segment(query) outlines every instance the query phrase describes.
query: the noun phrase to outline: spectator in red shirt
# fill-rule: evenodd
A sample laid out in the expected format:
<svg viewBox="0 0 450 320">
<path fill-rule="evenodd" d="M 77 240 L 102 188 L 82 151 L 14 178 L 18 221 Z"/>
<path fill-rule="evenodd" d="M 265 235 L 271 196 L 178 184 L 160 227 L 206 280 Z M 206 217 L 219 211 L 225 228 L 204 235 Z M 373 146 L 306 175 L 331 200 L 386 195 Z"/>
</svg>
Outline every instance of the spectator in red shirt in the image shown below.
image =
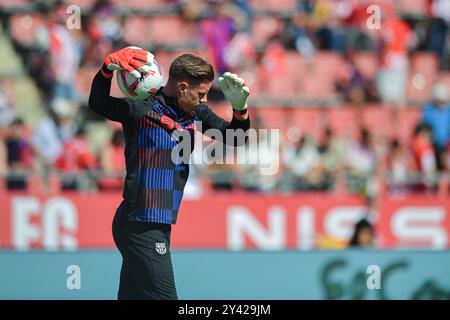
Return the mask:
<svg viewBox="0 0 450 320">
<path fill-rule="evenodd" d="M 397 16 L 395 9 L 386 7 L 383 13 L 380 34 L 381 35 L 380 42 L 380 57 L 381 69 L 378 75 L 378 87 L 382 100 L 395 106 L 400 106 L 405 102 L 406 82 L 409 64 L 407 55 L 409 47 L 413 44 L 414 40 L 413 33 L 409 26 Z"/>
<path fill-rule="evenodd" d="M 97 166 L 95 158 L 90 150 L 86 140 L 83 127 L 79 129 L 77 136 L 65 142 L 63 147 L 63 151 L 59 158 L 55 161 L 55 167 L 61 170 L 63 174 L 62 181 L 62 190 L 69 190 L 80 188 L 79 182 L 82 174 L 85 173 L 89 175 L 89 170 L 94 170 Z"/>
<path fill-rule="evenodd" d="M 421 122 L 415 129 L 412 147 L 413 151 L 413 155 L 417 171 L 422 175 L 423 179 L 423 183 L 427 189 L 432 189 L 435 185 L 435 176 L 437 169 L 437 164 L 435 156 L 435 151 L 433 146 L 432 131 L 430 126 Z"/>
</svg>

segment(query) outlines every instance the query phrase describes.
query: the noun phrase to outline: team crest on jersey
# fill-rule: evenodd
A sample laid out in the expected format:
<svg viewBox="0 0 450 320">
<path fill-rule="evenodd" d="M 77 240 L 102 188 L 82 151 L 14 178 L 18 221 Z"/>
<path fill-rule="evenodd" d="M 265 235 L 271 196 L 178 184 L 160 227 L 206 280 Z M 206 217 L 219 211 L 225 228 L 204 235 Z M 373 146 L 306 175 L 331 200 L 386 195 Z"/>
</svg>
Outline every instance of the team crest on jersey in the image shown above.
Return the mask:
<svg viewBox="0 0 450 320">
<path fill-rule="evenodd" d="M 156 245 L 156 251 L 161 255 L 167 254 L 166 253 L 167 251 L 165 243 L 158 243 L 154 244 Z"/>
</svg>

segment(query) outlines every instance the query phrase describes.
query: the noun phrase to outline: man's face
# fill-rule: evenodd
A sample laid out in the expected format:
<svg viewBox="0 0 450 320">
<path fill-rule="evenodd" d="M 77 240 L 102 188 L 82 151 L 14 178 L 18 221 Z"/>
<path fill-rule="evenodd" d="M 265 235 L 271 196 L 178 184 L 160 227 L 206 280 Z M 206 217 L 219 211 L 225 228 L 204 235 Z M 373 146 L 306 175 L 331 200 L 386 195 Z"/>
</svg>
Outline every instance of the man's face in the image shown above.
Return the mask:
<svg viewBox="0 0 450 320">
<path fill-rule="evenodd" d="M 188 113 L 192 113 L 195 109 L 200 103 L 207 103 L 207 95 L 211 87 L 212 82 L 204 82 L 199 85 L 190 85 L 186 82 L 181 82 L 179 85 L 180 92 L 178 98 L 178 104 L 182 110 Z"/>
</svg>

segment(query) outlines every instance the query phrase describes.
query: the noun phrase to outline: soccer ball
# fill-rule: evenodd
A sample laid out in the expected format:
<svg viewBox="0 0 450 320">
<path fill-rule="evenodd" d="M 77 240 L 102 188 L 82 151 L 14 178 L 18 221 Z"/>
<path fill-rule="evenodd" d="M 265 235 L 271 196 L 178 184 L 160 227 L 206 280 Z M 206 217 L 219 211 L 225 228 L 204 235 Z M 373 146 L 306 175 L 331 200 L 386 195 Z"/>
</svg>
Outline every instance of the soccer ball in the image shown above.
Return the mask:
<svg viewBox="0 0 450 320">
<path fill-rule="evenodd" d="M 137 79 L 131 75 L 131 74 L 124 70 L 117 72 L 116 76 L 118 85 L 122 93 L 126 96 L 133 99 L 140 100 L 144 100 L 150 97 L 155 94 L 158 89 L 162 86 L 163 82 L 163 77 L 160 65 L 155 59 L 153 63 L 154 64 L 150 65 L 150 70 L 146 73 L 141 72 L 141 77 Z"/>
</svg>

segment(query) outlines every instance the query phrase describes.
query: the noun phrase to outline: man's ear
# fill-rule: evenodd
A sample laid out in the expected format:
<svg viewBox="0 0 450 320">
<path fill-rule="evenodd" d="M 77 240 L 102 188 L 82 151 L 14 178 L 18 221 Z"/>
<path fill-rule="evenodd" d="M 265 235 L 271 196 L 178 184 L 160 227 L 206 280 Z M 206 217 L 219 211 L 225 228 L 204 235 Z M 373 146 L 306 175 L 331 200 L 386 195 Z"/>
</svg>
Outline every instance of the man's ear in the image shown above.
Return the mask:
<svg viewBox="0 0 450 320">
<path fill-rule="evenodd" d="M 178 83 L 178 90 L 181 95 L 184 95 L 186 92 L 189 86 L 189 84 L 185 81 L 181 81 L 179 82 Z"/>
</svg>

